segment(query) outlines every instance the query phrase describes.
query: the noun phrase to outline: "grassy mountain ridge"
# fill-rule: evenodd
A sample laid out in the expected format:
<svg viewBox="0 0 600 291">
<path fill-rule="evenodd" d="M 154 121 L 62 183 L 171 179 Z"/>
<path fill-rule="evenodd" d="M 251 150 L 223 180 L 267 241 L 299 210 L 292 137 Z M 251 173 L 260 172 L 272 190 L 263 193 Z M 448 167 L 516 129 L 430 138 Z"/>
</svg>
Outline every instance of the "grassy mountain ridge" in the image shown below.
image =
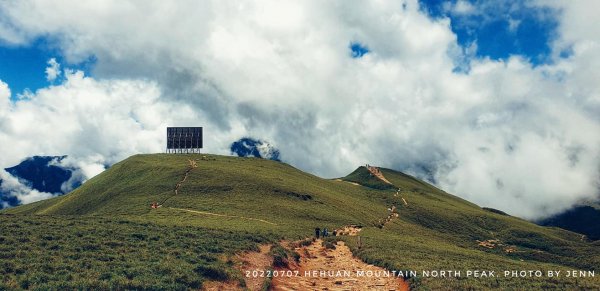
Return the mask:
<svg viewBox="0 0 600 291">
<path fill-rule="evenodd" d="M 490 212 L 406 174 L 389 169 L 380 169 L 393 186 L 375 179 L 365 167 L 359 167 L 351 174 L 338 180 L 326 180 L 301 171 L 284 163 L 252 158 L 239 158 L 208 155 L 175 155 L 157 154 L 133 156 L 115 165 L 67 195 L 2 211 L 0 217 L 0 225 L 13 225 L 19 220 L 43 224 L 46 219 L 59 226 L 62 217 L 74 224 L 79 219 L 117 229 L 131 223 L 123 232 L 141 233 L 142 241 L 149 247 L 179 253 L 159 260 L 184 260 L 189 267 L 200 272 L 180 270 L 187 278 L 193 274 L 199 277 L 199 282 L 193 282 L 195 287 L 207 279 L 237 278 L 238 274 L 221 259 L 210 261 L 192 258 L 228 256 L 242 249 L 256 247 L 256 243 L 275 242 L 281 239 L 294 240 L 311 236 L 315 227 L 327 227 L 331 229 L 350 224 L 364 225 L 361 235 L 365 244 L 359 250 L 355 237 L 342 237 L 357 256 L 370 263 L 398 270 L 449 269 L 521 269 L 525 270 L 574 269 L 596 270 L 600 263 L 600 256 L 596 244 L 582 239 L 580 235 L 559 229 L 542 227 L 517 218 Z M 414 278 L 411 283 L 420 288 L 455 288 L 468 287 L 483 288 L 562 287 L 587 288 L 600 286 L 598 277 L 576 280 L 565 278 L 490 279 L 460 278 Z M 138 224 L 153 229 L 181 227 L 217 232 L 216 250 L 199 249 L 197 253 L 185 255 L 185 245 L 167 246 L 165 240 L 175 243 L 176 237 L 163 238 L 163 234 L 144 234 Z M 93 284 L 123 286 L 130 283 L 143 284 L 120 273 L 112 273 L 107 280 L 101 273 L 83 269 Z M 190 166 L 189 159 L 196 160 L 197 168 L 192 168 L 175 196 L 173 190 Z M 184 288 L 191 287 L 190 283 L 169 281 L 172 274 L 157 283 Z M 8 284 L 18 285 L 26 276 L 10 272 Z M 23 232 L 19 239 L 30 240 L 24 244 L 39 243 L 32 233 Z M 399 216 L 383 223 L 393 205 Z M 160 209 L 150 209 L 150 203 L 167 199 Z M 142 278 L 147 275 L 140 266 L 135 266 Z M 16 255 L 14 265 L 23 263 Z M 48 282 L 30 286 L 43 286 L 54 280 L 50 278 Z M 479 244 L 489 240 L 494 241 L 485 246 Z M 144 250 L 128 249 L 134 253 Z M 96 238 L 105 243 L 107 238 Z M 122 225 L 113 221 L 126 221 Z M 21 258 L 30 261 L 34 258 Z"/>
</svg>

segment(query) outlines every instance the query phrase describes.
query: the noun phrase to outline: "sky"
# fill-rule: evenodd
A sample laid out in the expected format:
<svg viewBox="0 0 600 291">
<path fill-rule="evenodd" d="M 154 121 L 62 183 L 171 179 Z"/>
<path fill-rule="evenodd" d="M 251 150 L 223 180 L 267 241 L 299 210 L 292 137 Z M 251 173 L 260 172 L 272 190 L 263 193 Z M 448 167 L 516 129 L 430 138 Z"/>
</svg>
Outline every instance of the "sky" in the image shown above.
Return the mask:
<svg viewBox="0 0 600 291">
<path fill-rule="evenodd" d="M 600 191 L 600 87 L 597 69 L 600 65 L 600 27 L 596 24 L 600 3 L 594 0 L 466 1 L 231 1 L 140 1 L 108 0 L 95 2 L 24 0 L 0 2 L 0 168 L 7 168 L 32 155 L 69 155 L 61 163 L 81 170 L 79 174 L 88 179 L 131 154 L 165 151 L 165 126 L 204 126 L 205 152 L 229 155 L 232 142 L 244 137 L 261 140 L 280 151 L 279 159 L 300 169 L 327 178 L 344 176 L 365 163 L 400 170 L 427 180 L 449 192 L 483 206 L 496 208 L 523 218 L 534 219 L 558 213 L 583 200 L 598 198 Z M 49 196 L 28 189 L 1 170 L 2 187 L 19 188 L 21 200 L 28 202 Z"/>
</svg>

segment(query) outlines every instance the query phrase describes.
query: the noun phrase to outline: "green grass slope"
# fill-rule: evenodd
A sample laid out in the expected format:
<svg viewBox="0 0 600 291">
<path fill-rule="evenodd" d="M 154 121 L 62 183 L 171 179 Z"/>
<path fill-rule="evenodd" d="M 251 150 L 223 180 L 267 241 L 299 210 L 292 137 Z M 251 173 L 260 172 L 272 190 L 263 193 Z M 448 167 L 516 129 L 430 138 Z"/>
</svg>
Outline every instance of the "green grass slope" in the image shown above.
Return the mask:
<svg viewBox="0 0 600 291">
<path fill-rule="evenodd" d="M 260 243 L 299 239 L 311 236 L 315 227 L 334 228 L 350 224 L 363 224 L 362 237 L 364 244 L 359 250 L 355 237 L 343 237 L 356 255 L 370 263 L 397 270 L 473 270 L 585 270 L 596 271 L 600 263 L 599 244 L 582 239 L 580 235 L 555 228 L 542 227 L 517 218 L 492 212 L 443 191 L 413 177 L 388 169 L 381 169 L 382 173 L 394 186 L 381 182 L 362 167 L 340 180 L 327 180 L 303 172 L 283 163 L 259 159 L 216 156 L 155 154 L 133 156 L 113 166 L 71 193 L 60 197 L 14 208 L 0 212 L 0 246 L 7 266 L 1 283 L 10 288 L 52 288 L 61 280 L 56 270 L 78 271 L 74 283 L 64 288 L 149 288 L 157 285 L 175 289 L 197 288 L 206 280 L 237 280 L 241 275 L 231 268 L 226 258 L 241 250 L 254 248 Z M 411 279 L 412 286 L 420 289 L 483 288 L 599 288 L 599 276 L 592 278 L 420 278 Z M 50 245 L 66 245 L 38 258 L 15 249 L 15 244 L 38 251 Z M 162 263 L 179 265 L 176 274 L 162 269 L 157 278 L 146 280 Z M 77 261 L 95 255 L 98 249 L 111 259 L 83 265 Z M 197 168 L 193 168 L 175 195 L 173 190 L 190 166 L 189 159 L 196 160 Z M 144 269 L 150 250 L 161 253 L 152 260 L 157 266 Z M 397 216 L 382 227 L 381 221 L 388 217 L 390 206 L 396 206 Z M 495 240 L 493 248 L 481 247 L 477 241 Z M 134 241 L 114 248 L 107 247 L 116 240 Z M 150 209 L 152 201 L 165 201 L 160 209 Z M 22 270 L 33 268 L 39 281 Z M 104 229 L 86 232 L 95 226 Z M 128 252 L 126 257 L 118 255 L 124 251 Z M 194 244 L 194 251 L 190 252 L 189 245 Z M 56 238 L 48 241 L 44 236 Z"/>
<path fill-rule="evenodd" d="M 18 214 L 127 216 L 153 219 L 158 216 L 168 220 L 170 215 L 174 219 L 181 214 L 181 209 L 260 219 L 275 223 L 274 230 L 286 231 L 294 225 L 305 227 L 310 234 L 310 227 L 320 222 L 330 227 L 347 223 L 372 224 L 385 214 L 385 204 L 371 203 L 371 198 L 383 198 L 386 194 L 345 183 L 323 179 L 298 170 L 286 164 L 262 159 L 226 157 L 208 155 L 206 159 L 200 159 L 176 195 L 172 194 L 175 184 L 182 179 L 191 159 L 198 159 L 197 155 L 176 155 L 158 154 L 134 156 L 114 165 L 110 169 L 88 181 L 73 192 L 60 197 L 10 209 L 6 213 Z M 152 202 L 166 200 L 162 207 L 155 211 L 149 207 Z M 241 223 L 247 222 L 240 218 Z"/>
<path fill-rule="evenodd" d="M 399 218 L 386 225 L 383 232 L 371 228 L 364 233 L 365 237 L 389 247 L 388 252 L 382 252 L 380 247 L 375 248 L 368 246 L 356 252 L 358 256 L 372 263 L 385 265 L 393 269 L 408 270 L 509 270 L 546 270 L 558 269 L 597 270 L 600 263 L 600 250 L 595 243 L 588 241 L 578 234 L 557 228 L 542 227 L 521 219 L 485 210 L 474 204 L 445 192 L 406 174 L 388 169 L 381 169 L 383 175 L 399 189 L 397 197 L 388 197 L 387 203 L 398 206 Z M 566 286 L 587 288 L 598 287 L 599 281 L 597 277 L 586 280 L 566 279 L 530 278 L 522 280 L 511 278 L 501 278 L 491 280 L 437 279 L 424 278 L 416 280 L 430 287 L 443 288 L 450 286 L 461 288 L 476 286 L 486 288 L 502 287 L 519 289 L 524 287 L 539 288 L 562 288 Z M 495 240 L 495 248 L 481 247 L 479 241 Z M 409 205 L 403 204 L 402 197 Z M 507 248 L 515 251 L 506 252 Z M 355 243 L 350 239 L 349 244 Z"/>
</svg>

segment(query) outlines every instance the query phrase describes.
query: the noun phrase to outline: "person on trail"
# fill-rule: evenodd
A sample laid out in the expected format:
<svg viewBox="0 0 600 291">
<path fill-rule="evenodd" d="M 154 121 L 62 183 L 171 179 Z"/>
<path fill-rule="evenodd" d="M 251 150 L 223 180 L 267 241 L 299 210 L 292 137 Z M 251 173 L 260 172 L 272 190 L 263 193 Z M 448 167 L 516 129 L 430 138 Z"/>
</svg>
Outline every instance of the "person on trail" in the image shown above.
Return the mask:
<svg viewBox="0 0 600 291">
<path fill-rule="evenodd" d="M 315 227 L 315 237 L 318 239 L 320 235 L 321 230 L 319 230 L 321 229 L 317 227 L 316 229 Z"/>
<path fill-rule="evenodd" d="M 333 230 L 332 236 L 335 236 L 333 237 L 337 236 L 337 230 Z"/>
<path fill-rule="evenodd" d="M 328 229 L 326 228 L 324 228 L 323 233 L 323 237 L 327 237 L 328 235 Z"/>
</svg>

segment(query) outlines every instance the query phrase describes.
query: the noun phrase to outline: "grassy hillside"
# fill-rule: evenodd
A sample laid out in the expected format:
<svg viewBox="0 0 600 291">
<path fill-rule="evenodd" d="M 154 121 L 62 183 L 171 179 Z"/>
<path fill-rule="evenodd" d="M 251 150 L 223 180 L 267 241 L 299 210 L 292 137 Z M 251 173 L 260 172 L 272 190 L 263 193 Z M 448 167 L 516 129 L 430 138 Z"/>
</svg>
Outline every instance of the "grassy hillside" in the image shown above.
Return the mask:
<svg viewBox="0 0 600 291">
<path fill-rule="evenodd" d="M 160 285 L 172 288 L 198 288 L 206 279 L 237 280 L 241 276 L 228 265 L 227 257 L 240 250 L 256 248 L 259 243 L 295 240 L 311 236 L 315 227 L 334 228 L 350 224 L 362 225 L 363 248 L 358 249 L 355 237 L 342 237 L 359 257 L 370 263 L 399 270 L 466 270 L 470 269 L 517 270 L 583 269 L 596 271 L 600 263 L 598 244 L 582 239 L 580 235 L 555 228 L 542 227 L 517 218 L 488 211 L 405 174 L 387 169 L 380 169 L 393 186 L 373 178 L 365 167 L 360 167 L 348 176 L 337 180 L 327 180 L 300 171 L 286 164 L 262 159 L 215 156 L 155 154 L 134 156 L 117 164 L 67 195 L 3 211 L 0 217 L 0 240 L 5 268 L 2 284 L 9 287 L 29 288 L 55 286 L 71 272 L 77 272 L 72 288 L 88 287 L 142 288 Z M 494 279 L 458 278 L 412 278 L 413 287 L 423 289 L 431 288 L 492 287 L 515 288 L 531 287 L 582 288 L 600 287 L 600 277 L 590 278 L 500 278 Z M 176 273 L 155 270 L 162 264 L 177 265 Z M 399 215 L 382 227 L 392 205 Z M 150 209 L 150 203 L 164 201 L 162 208 Z M 174 196 L 175 185 L 185 177 L 186 170 L 188 175 Z M 15 246 L 33 249 L 32 253 L 20 252 Z M 51 252 L 43 252 L 50 245 L 60 246 Z M 100 250 L 108 259 L 95 260 Z M 80 263 L 81 257 L 92 261 L 88 265 Z M 196 160 L 196 168 L 191 168 L 189 159 Z M 109 247 L 119 241 L 126 241 L 121 245 Z M 156 278 L 146 279 L 153 274 Z"/>
<path fill-rule="evenodd" d="M 408 270 L 550 270 L 558 269 L 597 270 L 600 263 L 600 250 L 598 244 L 582 239 L 581 235 L 556 228 L 542 227 L 515 217 L 495 213 L 447 193 L 413 177 L 388 169 L 381 169 L 385 177 L 400 189 L 398 196 L 391 195 L 387 202 L 398 206 L 399 218 L 386 225 L 383 232 L 375 229 L 367 229 L 363 234 L 367 241 L 377 242 L 378 246 L 369 245 L 354 254 L 373 264 L 384 265 L 391 269 Z M 509 278 L 467 280 L 463 279 L 442 280 L 438 279 L 418 279 L 420 283 L 433 288 L 478 286 L 487 288 L 498 287 L 519 289 L 524 286 L 542 288 L 565 286 L 590 288 L 600 286 L 598 278 L 577 281 L 573 278 L 564 281 L 544 278 L 513 279 Z M 492 248 L 482 247 L 479 242 L 494 240 Z M 356 243 L 353 238 L 345 238 L 352 245 Z M 390 247 L 383 253 L 381 245 Z M 401 201 L 403 197 L 408 205 Z"/>
</svg>

